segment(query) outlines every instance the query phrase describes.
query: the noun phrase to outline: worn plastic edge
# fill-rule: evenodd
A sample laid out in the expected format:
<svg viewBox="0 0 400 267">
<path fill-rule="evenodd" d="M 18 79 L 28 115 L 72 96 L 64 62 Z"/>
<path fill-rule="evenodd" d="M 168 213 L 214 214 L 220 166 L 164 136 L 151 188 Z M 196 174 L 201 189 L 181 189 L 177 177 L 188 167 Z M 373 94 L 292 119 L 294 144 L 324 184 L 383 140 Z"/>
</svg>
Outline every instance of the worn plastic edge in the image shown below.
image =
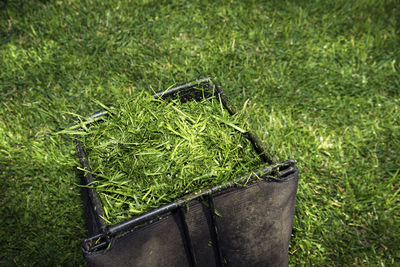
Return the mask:
<svg viewBox="0 0 400 267">
<path fill-rule="evenodd" d="M 142 227 L 151 227 L 151 225 L 159 223 L 163 220 L 169 217 L 174 212 L 186 204 L 191 203 L 204 197 L 210 195 L 214 197 L 227 194 L 237 190 L 243 190 L 254 186 L 258 186 L 259 183 L 266 183 L 273 182 L 286 183 L 291 181 L 294 179 L 298 180 L 298 169 L 296 165 L 291 165 L 293 168 L 290 173 L 285 173 L 285 174 L 282 180 L 269 180 L 265 179 L 257 181 L 245 186 L 234 186 L 228 187 L 222 190 L 218 190 L 211 192 L 207 194 L 200 195 L 191 199 L 180 201 L 174 208 L 170 210 L 166 209 L 160 214 L 159 214 L 153 218 L 146 218 L 140 223 L 150 222 Z M 103 244 L 103 248 L 98 250 L 94 250 L 86 249 L 84 245 L 82 249 L 84 256 L 88 256 L 104 254 L 113 248 L 115 240 L 122 238 L 130 232 L 135 230 L 135 227 L 139 224 L 135 223 L 128 227 L 114 231 L 114 235 L 110 235 L 106 233 L 97 235 L 92 237 L 85 240 L 84 243 L 89 241 L 89 239 L 96 239 L 103 238 L 105 241 L 106 235 L 108 241 Z M 133 218 L 119 224 L 127 223 L 136 219 L 141 219 L 139 218 Z M 153 210 L 154 211 L 174 203 L 170 203 Z M 139 217 L 147 215 L 147 213 L 137 216 Z M 210 189 L 216 189 L 214 187 Z M 290 161 L 293 163 L 295 161 Z M 115 226 L 111 226 L 111 228 Z"/>
</svg>

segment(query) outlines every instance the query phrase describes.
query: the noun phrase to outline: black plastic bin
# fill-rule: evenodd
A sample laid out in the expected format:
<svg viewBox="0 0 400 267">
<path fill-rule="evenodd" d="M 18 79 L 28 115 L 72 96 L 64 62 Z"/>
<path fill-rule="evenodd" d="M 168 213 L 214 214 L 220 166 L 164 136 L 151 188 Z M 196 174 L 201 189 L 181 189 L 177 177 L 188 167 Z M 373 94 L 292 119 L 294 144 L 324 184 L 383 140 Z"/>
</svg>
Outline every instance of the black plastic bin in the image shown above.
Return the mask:
<svg viewBox="0 0 400 267">
<path fill-rule="evenodd" d="M 83 194 L 87 227 L 90 237 L 83 242 L 83 253 L 86 260 L 91 266 L 260 266 L 284 266 L 288 264 L 288 252 L 298 181 L 298 170 L 293 159 L 277 163 L 254 133 L 248 133 L 247 137 L 268 167 L 251 173 L 245 177 L 238 177 L 238 181 L 203 190 L 199 193 L 190 195 L 171 203 L 113 226 L 107 226 L 102 218 L 103 210 L 96 190 L 84 187 Z M 211 78 L 204 78 L 154 95 L 165 99 L 179 97 L 185 101 L 198 100 L 204 93 L 213 94 L 220 98 L 225 108 L 232 114 L 236 111 L 216 82 Z M 76 138 L 77 151 L 82 169 L 90 170 L 87 158 L 80 141 Z M 80 172 L 83 185 L 91 183 L 94 177 L 88 172 Z M 89 119 L 106 119 L 107 111 L 93 114 Z"/>
</svg>

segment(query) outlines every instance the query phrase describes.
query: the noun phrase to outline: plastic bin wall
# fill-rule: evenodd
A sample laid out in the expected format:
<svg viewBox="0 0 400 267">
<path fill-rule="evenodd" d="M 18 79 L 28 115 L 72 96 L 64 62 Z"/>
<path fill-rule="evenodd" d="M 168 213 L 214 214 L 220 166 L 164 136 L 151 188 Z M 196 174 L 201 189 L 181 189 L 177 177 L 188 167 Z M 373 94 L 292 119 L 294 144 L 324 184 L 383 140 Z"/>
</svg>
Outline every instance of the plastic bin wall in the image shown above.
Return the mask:
<svg viewBox="0 0 400 267">
<path fill-rule="evenodd" d="M 249 174 L 246 184 L 234 183 L 205 190 L 201 193 L 169 204 L 116 225 L 106 226 L 101 217 L 102 208 L 95 189 L 83 188 L 83 198 L 85 206 L 85 214 L 89 237 L 84 243 L 83 248 L 84 257 L 91 266 L 282 266 L 288 265 L 288 249 L 291 235 L 298 180 L 298 170 L 294 161 L 289 161 L 271 164 L 262 171 Z M 211 86 L 212 79 L 206 78 L 174 88 L 167 93 L 158 93 L 156 97 L 180 97 L 187 100 L 196 99 L 196 94 L 191 94 L 192 85 L 200 85 L 206 88 Z M 77 149 L 82 169 L 89 169 L 87 159 L 81 143 L 77 140 Z M 84 185 L 90 183 L 92 179 L 90 173 L 80 173 Z M 105 112 L 94 114 L 91 118 L 105 116 Z M 250 139 L 256 149 L 260 147 L 253 143 L 254 134 Z M 216 83 L 216 93 L 222 92 Z"/>
</svg>

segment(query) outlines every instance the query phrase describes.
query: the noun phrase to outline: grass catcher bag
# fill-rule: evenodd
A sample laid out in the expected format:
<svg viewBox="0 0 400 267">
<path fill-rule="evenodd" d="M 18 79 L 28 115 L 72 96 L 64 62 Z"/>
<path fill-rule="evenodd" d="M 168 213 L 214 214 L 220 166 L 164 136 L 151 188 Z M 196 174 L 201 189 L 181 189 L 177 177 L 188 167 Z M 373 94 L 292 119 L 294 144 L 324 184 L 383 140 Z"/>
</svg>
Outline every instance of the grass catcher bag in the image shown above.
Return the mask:
<svg viewBox="0 0 400 267">
<path fill-rule="evenodd" d="M 94 114 L 79 124 L 82 129 L 93 135 L 75 135 L 76 147 L 80 165 L 78 172 L 82 182 L 85 216 L 89 237 L 83 243 L 82 249 L 86 261 L 93 266 L 288 266 L 288 250 L 292 227 L 298 180 L 298 171 L 294 160 L 278 162 L 247 124 L 240 111 L 235 108 L 212 78 L 205 78 L 181 85 L 153 95 L 147 107 L 129 107 L 115 115 L 111 109 Z M 128 114 L 134 114 L 137 119 L 125 119 Z M 122 134 L 114 135 L 114 129 L 121 129 Z M 152 131 L 145 128 L 152 125 Z"/>
</svg>

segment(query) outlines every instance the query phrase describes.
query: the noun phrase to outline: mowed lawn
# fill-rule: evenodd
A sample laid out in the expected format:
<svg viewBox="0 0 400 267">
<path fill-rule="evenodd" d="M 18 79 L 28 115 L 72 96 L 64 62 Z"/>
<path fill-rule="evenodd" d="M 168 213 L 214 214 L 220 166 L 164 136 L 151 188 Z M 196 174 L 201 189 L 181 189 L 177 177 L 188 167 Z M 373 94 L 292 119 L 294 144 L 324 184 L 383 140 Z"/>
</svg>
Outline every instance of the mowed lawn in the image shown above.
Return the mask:
<svg viewBox="0 0 400 267">
<path fill-rule="evenodd" d="M 248 99 L 253 127 L 281 161 L 291 158 L 298 160 L 300 176 L 290 253 L 290 265 L 356 265 L 385 266 L 400 265 L 400 1 L 176 1 L 14 1 L 0 0 L 0 266 L 75 266 L 84 264 L 80 246 L 86 235 L 78 180 L 75 171 L 77 161 L 72 137 L 58 133 L 72 124 L 77 115 L 86 115 L 101 109 L 100 102 L 108 106 L 117 106 L 119 101 L 137 96 L 141 90 L 158 91 L 175 84 L 206 76 L 213 76 L 238 107 Z"/>
</svg>

